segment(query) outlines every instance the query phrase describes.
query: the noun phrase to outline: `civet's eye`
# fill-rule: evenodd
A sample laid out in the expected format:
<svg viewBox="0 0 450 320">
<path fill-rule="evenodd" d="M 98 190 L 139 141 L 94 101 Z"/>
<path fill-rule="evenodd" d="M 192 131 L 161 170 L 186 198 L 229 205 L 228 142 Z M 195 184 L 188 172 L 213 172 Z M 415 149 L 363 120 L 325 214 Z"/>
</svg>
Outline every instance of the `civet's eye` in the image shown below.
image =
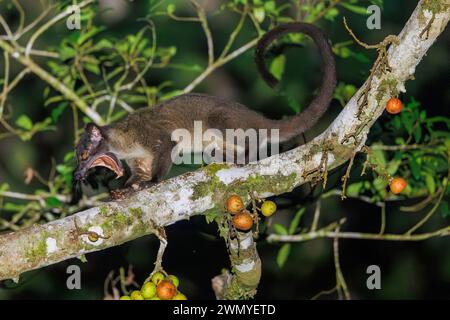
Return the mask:
<svg viewBox="0 0 450 320">
<path fill-rule="evenodd" d="M 83 160 L 87 160 L 89 155 L 88 156 L 88 152 L 87 151 L 83 151 L 81 154 L 81 159 Z"/>
</svg>

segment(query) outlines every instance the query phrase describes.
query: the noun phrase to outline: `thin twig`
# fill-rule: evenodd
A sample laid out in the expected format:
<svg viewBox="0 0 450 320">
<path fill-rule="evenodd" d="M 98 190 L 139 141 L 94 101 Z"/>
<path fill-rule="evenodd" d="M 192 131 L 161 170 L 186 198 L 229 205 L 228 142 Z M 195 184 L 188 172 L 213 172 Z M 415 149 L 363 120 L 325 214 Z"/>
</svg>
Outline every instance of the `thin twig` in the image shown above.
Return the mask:
<svg viewBox="0 0 450 320">
<path fill-rule="evenodd" d="M 10 68 L 9 61 L 9 56 L 7 52 L 5 51 L 3 55 L 4 57 L 4 65 L 5 71 L 4 76 L 3 91 L 0 97 L 0 118 L 2 118 L 4 109 L 5 101 L 7 100 L 8 86 Z"/>
<path fill-rule="evenodd" d="M 3 38 L 6 40 L 18 40 L 25 34 L 29 31 L 31 30 L 43 20 L 51 10 L 57 6 L 57 3 L 56 3 L 49 6 L 35 19 L 29 24 L 28 25 L 24 27 L 22 31 L 15 34 L 14 35 L 12 39 L 9 37 Z"/>
<path fill-rule="evenodd" d="M 342 200 L 346 199 L 346 190 L 347 182 L 350 176 L 351 171 L 356 153 L 354 153 L 350 159 L 348 167 L 347 167 L 345 175 L 341 178 L 342 184 L 342 191 L 341 198 Z"/>
<path fill-rule="evenodd" d="M 426 198 L 419 202 L 415 204 L 407 206 L 400 206 L 400 211 L 405 212 L 416 212 L 422 210 L 429 204 L 433 201 L 435 197 L 440 195 L 440 193 L 442 190 L 440 187 L 435 194 L 429 194 Z"/>
<path fill-rule="evenodd" d="M 44 194 L 39 195 L 29 194 L 7 191 L 0 191 L 0 197 L 7 197 L 17 199 L 33 201 L 40 201 L 50 197 L 54 197 L 61 201 L 66 202 L 70 199 L 65 195 Z"/>
<path fill-rule="evenodd" d="M 336 237 L 344 239 L 378 240 L 389 241 L 420 241 L 429 239 L 435 237 L 446 236 L 450 236 L 450 225 L 432 232 L 417 234 L 388 234 L 370 233 L 348 232 L 342 232 L 328 231 L 323 228 L 317 231 L 294 235 L 283 235 L 271 234 L 266 240 L 270 242 L 301 242 L 324 238 L 334 238 Z"/>
<path fill-rule="evenodd" d="M 324 290 L 318 293 L 311 298 L 311 300 L 316 300 L 323 295 L 327 295 L 331 294 L 337 290 L 338 289 L 337 285 L 331 289 L 328 290 Z"/>
<path fill-rule="evenodd" d="M 342 289 L 343 293 L 346 300 L 350 300 L 351 298 L 346 282 L 341 269 L 339 258 L 339 238 L 335 237 L 333 240 L 334 266 L 335 264 L 336 274 L 336 279 L 338 291 L 339 293 L 339 289 Z M 339 228 L 338 226 L 335 230 L 336 233 L 339 233 Z"/>
<path fill-rule="evenodd" d="M 15 42 L 13 34 L 9 26 L 6 22 L 2 15 L 0 15 L 0 23 L 5 30 L 6 33 L 8 38 L 10 38 L 12 43 L 15 45 L 13 46 L 17 46 L 17 43 Z"/>
<path fill-rule="evenodd" d="M 381 235 L 384 234 L 386 226 L 386 206 L 384 202 L 383 202 L 381 206 L 381 225 L 379 234 Z"/>
<path fill-rule="evenodd" d="M 192 0 L 191 1 L 192 5 L 193 4 L 196 9 L 198 17 L 205 34 L 207 40 L 208 54 L 208 66 L 210 66 L 214 64 L 214 44 L 212 34 L 208 24 L 208 22 L 206 14 L 203 8 L 196 1 Z"/>
<path fill-rule="evenodd" d="M 19 25 L 17 31 L 16 29 L 16 33 L 20 33 L 23 29 L 24 28 L 25 14 L 24 10 L 20 3 L 16 0 L 12 0 L 13 3 L 19 13 Z"/>
<path fill-rule="evenodd" d="M 258 39 L 254 39 L 234 51 L 225 57 L 221 59 L 216 60 L 216 61 L 213 65 L 209 66 L 196 78 L 187 86 L 181 91 L 184 93 L 188 93 L 190 92 L 215 70 L 248 50 L 257 44 Z"/>
<path fill-rule="evenodd" d="M 238 23 L 234 30 L 232 32 L 229 38 L 227 43 L 224 48 L 219 58 L 220 59 L 226 56 L 228 53 L 235 40 L 242 28 L 245 21 L 246 16 L 248 12 L 248 5 L 245 5 L 245 6 Z"/>
<path fill-rule="evenodd" d="M 403 145 L 383 145 L 379 144 L 381 145 L 372 145 L 369 147 L 373 150 L 395 151 L 411 150 L 416 149 L 420 149 L 428 147 L 431 147 L 428 145 L 417 144 Z"/>
<path fill-rule="evenodd" d="M 315 210 L 312 224 L 311 229 L 311 231 L 316 231 L 317 229 L 320 216 L 321 208 L 321 201 L 319 198 L 316 203 L 316 207 Z"/>
</svg>

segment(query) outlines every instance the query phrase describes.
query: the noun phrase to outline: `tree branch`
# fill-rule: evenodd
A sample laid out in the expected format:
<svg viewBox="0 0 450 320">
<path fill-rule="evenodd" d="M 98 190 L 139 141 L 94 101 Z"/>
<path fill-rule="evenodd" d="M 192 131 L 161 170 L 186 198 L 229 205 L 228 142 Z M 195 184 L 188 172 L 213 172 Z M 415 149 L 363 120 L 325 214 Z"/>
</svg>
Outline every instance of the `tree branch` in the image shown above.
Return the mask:
<svg viewBox="0 0 450 320">
<path fill-rule="evenodd" d="M 328 171 L 348 161 L 365 143 L 369 129 L 383 111 L 388 98 L 398 91 L 405 91 L 404 82 L 412 77 L 416 67 L 438 36 L 444 29 L 450 17 L 449 10 L 445 0 L 440 0 L 431 2 L 421 0 L 399 36 L 399 43 L 390 47 L 387 57 L 391 69 L 387 72 L 375 73 L 371 80 L 369 89 L 364 84 L 325 132 L 307 144 L 282 154 L 242 167 L 226 164 L 212 164 L 197 171 L 185 174 L 165 181 L 148 189 L 141 191 L 122 201 L 106 203 L 102 206 L 89 209 L 65 218 L 0 236 L 0 279 L 18 278 L 21 273 L 84 254 L 112 247 L 145 235 L 156 233 L 158 228 L 201 214 L 216 217 L 223 215 L 223 206 L 228 194 L 237 193 L 248 203 L 250 191 L 260 198 L 288 192 L 306 182 L 323 178 L 321 165 L 325 158 Z M 368 102 L 361 111 L 356 99 L 366 91 L 368 94 Z M 421 34 L 425 27 L 429 29 L 425 36 Z M 89 233 L 96 233 L 99 237 L 89 237 Z M 326 235 L 335 238 L 337 234 L 331 233 Z M 20 59 L 28 59 L 21 54 Z"/>
<path fill-rule="evenodd" d="M 257 251 L 256 244 L 253 239 L 253 232 L 242 233 L 237 231 L 236 237 L 228 239 L 231 263 L 234 270 L 234 275 L 226 271 L 212 279 L 212 287 L 217 299 L 223 300 L 224 299 L 231 300 L 246 299 L 251 298 L 255 295 L 261 276 L 261 261 Z"/>
</svg>

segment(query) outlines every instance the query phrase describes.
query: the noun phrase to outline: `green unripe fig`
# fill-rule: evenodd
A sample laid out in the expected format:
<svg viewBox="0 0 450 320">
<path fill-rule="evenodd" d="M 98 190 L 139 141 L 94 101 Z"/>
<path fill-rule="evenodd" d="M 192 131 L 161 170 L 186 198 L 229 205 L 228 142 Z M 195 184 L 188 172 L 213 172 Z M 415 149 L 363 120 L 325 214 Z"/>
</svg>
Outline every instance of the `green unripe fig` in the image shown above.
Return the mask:
<svg viewBox="0 0 450 320">
<path fill-rule="evenodd" d="M 169 278 L 175 286 L 177 289 L 179 285 L 179 280 L 176 276 L 172 275 L 169 275 Z"/>
<path fill-rule="evenodd" d="M 273 215 L 276 212 L 277 208 L 275 202 L 268 200 L 269 201 L 264 201 L 264 202 L 261 207 L 261 211 L 264 216 L 269 217 Z"/>
<path fill-rule="evenodd" d="M 179 292 L 171 299 L 174 300 L 187 300 L 187 298 L 183 293 Z"/>
<path fill-rule="evenodd" d="M 158 272 L 154 273 L 151 277 L 151 281 L 156 285 L 157 285 L 162 281 L 165 279 L 165 275 L 161 272 Z"/>
<path fill-rule="evenodd" d="M 156 285 L 152 282 L 146 282 L 142 287 L 140 293 L 141 291 L 141 295 L 145 298 L 143 299 L 150 299 L 156 295 Z"/>
<path fill-rule="evenodd" d="M 139 290 L 134 290 L 131 294 L 130 296 L 131 300 L 144 300 L 144 298 Z"/>
</svg>

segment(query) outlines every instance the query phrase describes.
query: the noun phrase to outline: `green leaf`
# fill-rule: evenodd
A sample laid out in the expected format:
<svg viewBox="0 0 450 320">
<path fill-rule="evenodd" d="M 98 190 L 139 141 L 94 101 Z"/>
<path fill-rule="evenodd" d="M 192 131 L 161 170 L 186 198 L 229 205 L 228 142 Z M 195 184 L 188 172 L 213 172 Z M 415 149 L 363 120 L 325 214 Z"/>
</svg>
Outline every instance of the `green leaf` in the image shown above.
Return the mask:
<svg viewBox="0 0 450 320">
<path fill-rule="evenodd" d="M 18 212 L 24 209 L 25 207 L 25 205 L 22 205 L 8 202 L 4 204 L 3 208 L 5 211 L 9 211 Z"/>
<path fill-rule="evenodd" d="M 394 175 L 397 171 L 401 163 L 401 161 L 399 158 L 398 160 L 394 160 L 390 161 L 386 168 L 386 170 L 390 175 Z"/>
<path fill-rule="evenodd" d="M 78 38 L 77 43 L 80 45 L 87 41 L 89 39 L 96 35 L 98 33 L 104 30 L 106 28 L 102 27 L 98 28 L 96 27 L 92 27 L 89 31 L 84 33 Z"/>
<path fill-rule="evenodd" d="M 113 48 L 114 45 L 113 44 L 110 40 L 106 39 L 102 39 L 96 43 L 92 48 L 93 50 L 98 51 L 104 49 L 108 49 Z"/>
<path fill-rule="evenodd" d="M 364 185 L 364 182 L 355 182 L 357 183 L 353 183 L 347 186 L 346 192 L 349 197 L 355 197 L 359 195 Z"/>
<path fill-rule="evenodd" d="M 61 205 L 61 201 L 55 197 L 49 197 L 46 199 L 46 203 L 48 207 L 53 207 L 51 208 L 58 207 Z"/>
<path fill-rule="evenodd" d="M 271 13 L 276 13 L 276 5 L 275 1 L 266 1 L 264 4 L 264 6 L 265 10 L 266 10 Z"/>
<path fill-rule="evenodd" d="M 9 184 L 7 183 L 2 183 L 0 186 L 0 193 L 1 191 L 5 191 L 9 190 Z"/>
<path fill-rule="evenodd" d="M 345 82 L 340 82 L 337 86 L 335 90 L 334 96 L 343 106 L 345 105 L 347 101 L 349 101 L 356 91 L 356 87 L 354 85 L 348 84 L 343 83 Z"/>
<path fill-rule="evenodd" d="M 63 175 L 66 174 L 71 174 L 73 170 L 73 168 L 69 166 L 62 164 L 58 165 L 56 167 L 57 172 Z"/>
<path fill-rule="evenodd" d="M 16 120 L 16 124 L 20 127 L 26 130 L 30 130 L 33 128 L 33 124 L 30 118 L 26 115 L 22 115 Z"/>
<path fill-rule="evenodd" d="M 63 160 L 65 164 L 66 163 L 71 162 L 75 159 L 75 153 L 76 152 L 73 151 L 69 152 L 65 155 Z"/>
<path fill-rule="evenodd" d="M 421 126 L 417 126 L 413 133 L 414 137 L 416 143 L 419 143 L 421 138 L 422 138 L 422 130 Z"/>
<path fill-rule="evenodd" d="M 43 121 L 35 123 L 34 126 L 34 131 L 38 132 L 42 131 L 55 130 L 55 128 L 54 127 L 50 127 L 51 122 L 52 124 L 52 119 L 48 117 L 43 120 Z"/>
<path fill-rule="evenodd" d="M 406 144 L 406 142 L 404 138 L 402 137 L 396 137 L 395 140 L 395 144 L 398 145 L 402 145 Z"/>
<path fill-rule="evenodd" d="M 429 194 L 434 194 L 436 190 L 436 186 L 434 178 L 431 174 L 426 173 L 422 173 L 424 174 L 425 183 L 429 192 Z"/>
<path fill-rule="evenodd" d="M 277 80 L 279 80 L 281 79 L 285 69 L 286 58 L 285 55 L 281 54 L 274 58 L 270 66 L 270 71 Z"/>
<path fill-rule="evenodd" d="M 293 96 L 288 95 L 287 98 L 288 105 L 291 109 L 297 113 L 300 111 L 300 106 L 299 101 L 292 97 Z"/>
<path fill-rule="evenodd" d="M 386 160 L 384 151 L 379 149 L 376 149 L 372 151 L 372 155 L 371 158 L 374 158 L 375 161 L 374 162 L 370 161 L 376 165 L 386 166 Z M 372 144 L 375 145 L 380 145 L 378 144 Z"/>
<path fill-rule="evenodd" d="M 168 5 L 167 8 L 167 13 L 168 15 L 172 15 L 176 9 L 176 5 L 172 3 Z"/>
<path fill-rule="evenodd" d="M 366 7 L 365 7 L 354 5 L 347 3 L 343 2 L 345 3 L 341 3 L 341 6 L 348 10 L 357 14 L 366 15 L 368 14 L 367 9 Z"/>
<path fill-rule="evenodd" d="M 84 66 L 85 69 L 97 75 L 100 75 L 100 68 L 98 64 L 96 63 L 85 63 Z"/>
<path fill-rule="evenodd" d="M 67 60 L 72 58 L 76 56 L 77 52 L 75 49 L 67 46 L 63 46 L 59 48 L 59 56 L 62 61 Z"/>
<path fill-rule="evenodd" d="M 334 20 L 339 14 L 339 10 L 336 8 L 332 8 L 328 10 L 324 16 L 325 19 L 327 20 L 334 21 Z"/>
<path fill-rule="evenodd" d="M 414 124 L 414 119 L 412 114 L 410 113 L 402 113 L 401 119 L 404 126 L 408 133 L 410 134 L 412 133 L 412 129 Z"/>
<path fill-rule="evenodd" d="M 262 23 L 264 21 L 265 17 L 265 9 L 262 7 L 258 7 L 253 9 L 253 14 L 255 18 L 258 23 Z"/>
<path fill-rule="evenodd" d="M 298 226 L 305 211 L 305 208 L 301 208 L 296 214 L 293 220 L 291 221 L 288 232 L 289 232 L 290 235 L 294 234 Z"/>
<path fill-rule="evenodd" d="M 47 86 L 47 88 L 46 86 L 43 92 L 43 98 L 46 99 L 47 99 L 50 92 L 50 87 Z"/>
<path fill-rule="evenodd" d="M 426 113 L 425 109 L 424 111 L 423 109 L 421 112 L 420 110 L 420 114 L 419 118 L 421 122 L 425 121 L 427 116 Z"/>
<path fill-rule="evenodd" d="M 289 257 L 291 247 L 291 243 L 287 243 L 283 245 L 278 252 L 277 257 L 277 264 L 279 268 L 282 268 L 286 262 L 288 257 Z"/>
<path fill-rule="evenodd" d="M 337 54 L 342 58 L 346 59 L 346 58 L 350 57 L 351 53 L 351 50 L 347 47 L 343 47 L 339 49 Z"/>
<path fill-rule="evenodd" d="M 375 189 L 376 190 L 380 192 L 380 191 L 384 191 L 388 184 L 388 182 L 384 179 L 382 177 L 378 177 L 373 180 L 373 184 Z"/>
<path fill-rule="evenodd" d="M 75 30 L 70 32 L 67 39 L 69 43 L 74 44 L 76 44 L 77 43 L 79 38 L 80 38 L 80 32 L 79 30 Z"/>
<path fill-rule="evenodd" d="M 355 86 L 350 84 L 346 84 L 344 87 L 344 88 L 343 92 L 347 101 L 356 93 L 356 88 Z"/>
<path fill-rule="evenodd" d="M 182 93 L 182 90 L 176 90 L 169 92 L 160 97 L 160 100 L 163 101 L 167 100 Z"/>
<path fill-rule="evenodd" d="M 274 224 L 273 227 L 276 234 L 283 235 L 288 235 L 288 233 L 287 229 L 283 226 L 279 224 Z"/>
<path fill-rule="evenodd" d="M 68 105 L 67 101 L 62 103 L 58 104 L 58 106 L 52 109 L 51 114 L 51 118 L 53 122 L 53 123 L 57 123 L 57 122 L 59 118 L 62 114 Z"/>
<path fill-rule="evenodd" d="M 145 40 L 142 39 L 146 30 L 145 27 L 138 32 L 131 43 L 130 49 L 130 53 L 134 54 L 136 55 L 140 53 L 140 52 L 145 46 L 147 42 L 147 40 L 143 39 Z"/>
<path fill-rule="evenodd" d="M 450 217 L 450 212 L 449 203 L 445 201 L 443 201 L 440 206 L 440 209 L 442 217 L 447 218 L 445 217 Z"/>
<path fill-rule="evenodd" d="M 415 179 L 418 180 L 421 178 L 421 166 L 419 162 L 417 157 L 413 157 L 413 159 L 409 162 L 411 171 L 412 174 Z"/>
<path fill-rule="evenodd" d="M 27 132 L 21 132 L 19 135 L 20 139 L 23 141 L 27 141 L 31 140 L 31 139 L 33 135 L 34 134 L 30 131 L 25 131 Z"/>
</svg>

